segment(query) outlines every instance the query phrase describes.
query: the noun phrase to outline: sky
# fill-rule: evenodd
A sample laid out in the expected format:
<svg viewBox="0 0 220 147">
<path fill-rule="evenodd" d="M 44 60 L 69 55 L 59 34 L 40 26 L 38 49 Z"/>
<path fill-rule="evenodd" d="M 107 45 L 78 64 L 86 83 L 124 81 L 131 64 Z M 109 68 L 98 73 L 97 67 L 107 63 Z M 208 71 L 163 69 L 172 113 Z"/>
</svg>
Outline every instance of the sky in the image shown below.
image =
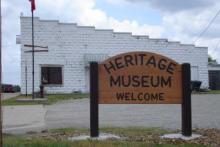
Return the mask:
<svg viewBox="0 0 220 147">
<path fill-rule="evenodd" d="M 58 20 L 61 22 L 68 22 L 77 23 L 78 25 L 93 26 L 99 29 L 114 29 L 115 32 L 131 32 L 136 35 L 147 35 L 151 38 L 166 38 L 170 41 L 180 41 L 181 43 L 192 44 L 208 47 L 208 53 L 220 63 L 220 1 L 218 0 L 137 0 L 35 0 L 36 4 L 36 11 L 34 11 L 34 15 L 46 20 Z M 27 16 L 31 16 L 30 0 L 2 0 L 2 37 L 3 41 L 2 50 L 3 74 L 3 83 L 20 84 L 20 45 L 16 45 L 16 35 L 20 35 L 20 15 Z M 210 22 L 216 16 L 213 22 L 209 26 Z M 204 30 L 209 24 L 208 28 L 204 33 Z"/>
</svg>

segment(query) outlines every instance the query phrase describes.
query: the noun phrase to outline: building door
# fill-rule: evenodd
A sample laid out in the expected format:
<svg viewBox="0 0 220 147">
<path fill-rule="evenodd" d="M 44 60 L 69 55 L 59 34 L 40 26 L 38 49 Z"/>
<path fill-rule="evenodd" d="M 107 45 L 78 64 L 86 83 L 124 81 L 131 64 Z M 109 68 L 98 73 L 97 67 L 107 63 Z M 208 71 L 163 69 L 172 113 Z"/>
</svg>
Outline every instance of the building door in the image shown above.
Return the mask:
<svg viewBox="0 0 220 147">
<path fill-rule="evenodd" d="M 87 67 L 85 69 L 85 92 L 88 93 L 90 92 L 90 69 L 91 68 Z"/>
</svg>

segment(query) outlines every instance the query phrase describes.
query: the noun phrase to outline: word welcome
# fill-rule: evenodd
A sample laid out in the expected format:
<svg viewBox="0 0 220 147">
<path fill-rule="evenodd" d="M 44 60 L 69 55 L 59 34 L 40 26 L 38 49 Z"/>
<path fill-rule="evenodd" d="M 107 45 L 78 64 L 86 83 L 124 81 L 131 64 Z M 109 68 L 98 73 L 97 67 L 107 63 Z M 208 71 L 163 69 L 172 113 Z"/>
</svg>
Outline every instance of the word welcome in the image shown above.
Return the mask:
<svg viewBox="0 0 220 147">
<path fill-rule="evenodd" d="M 117 92 L 116 95 L 117 100 L 120 101 L 164 101 L 164 93 L 145 93 L 141 92 L 136 94 L 132 92 Z"/>
</svg>

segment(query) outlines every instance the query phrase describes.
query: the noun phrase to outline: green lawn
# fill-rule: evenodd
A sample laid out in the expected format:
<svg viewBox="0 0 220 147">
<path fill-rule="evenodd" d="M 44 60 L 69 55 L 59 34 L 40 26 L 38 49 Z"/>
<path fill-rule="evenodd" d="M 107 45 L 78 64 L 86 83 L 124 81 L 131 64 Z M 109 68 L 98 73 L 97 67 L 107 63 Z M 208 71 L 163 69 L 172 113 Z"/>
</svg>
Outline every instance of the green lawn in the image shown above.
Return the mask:
<svg viewBox="0 0 220 147">
<path fill-rule="evenodd" d="M 5 142 L 3 146 L 6 147 L 177 147 L 177 145 L 173 144 L 161 144 L 142 142 L 138 142 L 120 141 L 94 141 L 90 140 L 86 141 L 78 141 L 74 142 L 66 141 L 45 140 L 39 139 L 34 139 L 30 140 L 24 139 L 12 139 L 5 141 Z M 198 144 L 192 144 L 182 143 L 184 144 L 179 144 L 178 147 L 205 147 L 205 146 Z"/>
<path fill-rule="evenodd" d="M 140 128 L 135 127 L 131 128 L 102 128 L 99 132 L 110 133 L 121 136 L 126 139 L 118 140 L 109 140 L 103 141 L 91 140 L 79 141 L 71 142 L 66 139 L 70 136 L 82 134 L 89 134 L 89 129 L 75 129 L 71 128 L 57 129 L 49 130 L 49 132 L 44 133 L 40 134 L 28 135 L 20 136 L 4 135 L 3 140 L 4 147 L 60 147 L 149 147 L 173 147 L 177 146 L 182 147 L 201 147 L 205 145 L 197 143 L 190 142 L 188 143 L 183 141 L 165 140 L 161 140 L 159 136 L 165 133 L 170 133 L 171 131 L 164 130 L 157 128 Z"/>
<path fill-rule="evenodd" d="M 193 94 L 220 94 L 220 90 L 209 90 L 211 91 L 201 92 L 193 92 Z"/>
<path fill-rule="evenodd" d="M 31 99 L 31 95 L 28 95 L 27 97 L 24 95 L 20 95 L 16 97 L 5 100 L 2 101 L 2 105 L 31 105 L 43 104 L 48 105 L 55 103 L 59 101 L 75 99 L 88 98 L 89 96 L 89 94 L 81 93 L 76 93 L 72 94 L 50 94 L 46 96 L 47 100 L 46 101 L 36 102 L 38 101 L 26 102 L 17 102 L 16 99 L 23 98 L 21 99 L 28 98 L 26 99 Z"/>
<path fill-rule="evenodd" d="M 81 93 L 76 93 L 72 94 L 50 94 L 46 96 L 47 100 L 42 102 L 43 101 L 39 102 L 35 102 L 37 101 L 31 102 L 17 102 L 16 99 L 22 98 L 26 98 L 31 99 L 31 95 L 28 95 L 27 97 L 24 95 L 20 95 L 16 97 L 5 100 L 2 101 L 2 105 L 6 106 L 7 105 L 33 105 L 42 104 L 49 105 L 60 101 L 74 99 L 89 98 L 89 94 Z M 204 92 L 193 92 L 193 94 L 220 94 L 220 90 L 210 90 L 212 91 Z"/>
</svg>

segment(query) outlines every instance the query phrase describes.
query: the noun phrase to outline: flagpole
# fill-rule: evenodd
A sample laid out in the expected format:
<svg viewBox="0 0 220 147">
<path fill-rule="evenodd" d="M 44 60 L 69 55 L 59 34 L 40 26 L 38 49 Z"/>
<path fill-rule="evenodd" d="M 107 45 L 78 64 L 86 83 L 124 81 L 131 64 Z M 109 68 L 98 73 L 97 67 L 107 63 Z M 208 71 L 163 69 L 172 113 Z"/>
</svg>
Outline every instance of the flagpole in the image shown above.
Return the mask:
<svg viewBox="0 0 220 147">
<path fill-rule="evenodd" d="M 35 96 L 34 95 L 34 13 L 32 8 L 32 98 L 33 100 Z"/>
</svg>

